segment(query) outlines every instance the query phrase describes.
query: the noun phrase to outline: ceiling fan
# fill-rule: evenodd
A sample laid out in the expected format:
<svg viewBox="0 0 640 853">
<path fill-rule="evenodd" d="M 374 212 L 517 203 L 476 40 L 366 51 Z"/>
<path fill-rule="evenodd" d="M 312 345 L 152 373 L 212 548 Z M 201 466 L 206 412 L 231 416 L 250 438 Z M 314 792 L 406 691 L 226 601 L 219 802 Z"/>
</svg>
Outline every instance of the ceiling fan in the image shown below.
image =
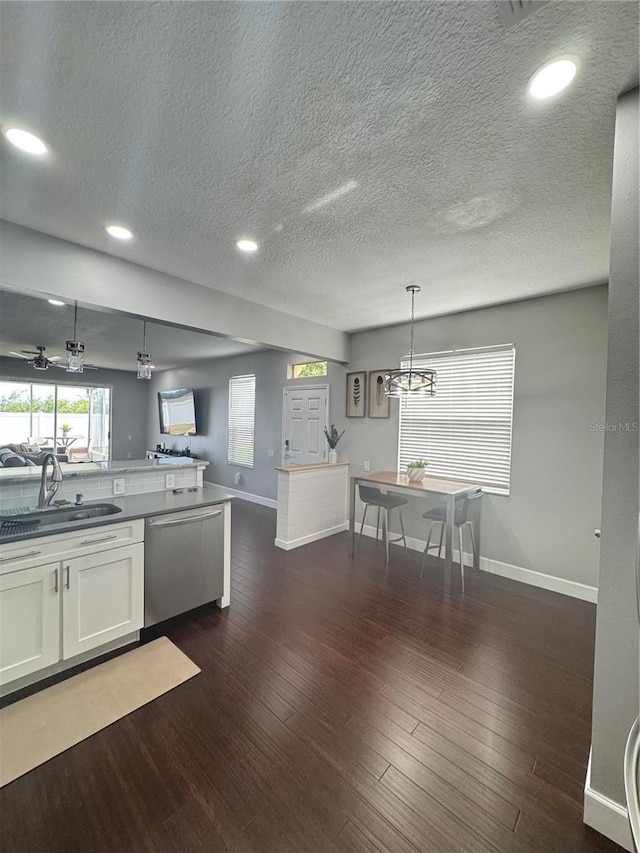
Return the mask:
<svg viewBox="0 0 640 853">
<path fill-rule="evenodd" d="M 20 352 L 10 351 L 10 355 L 26 360 L 35 370 L 46 370 L 50 367 L 64 367 L 64 364 L 59 364 L 63 357 L 57 356 L 50 358 L 44 355 L 46 347 L 40 345 L 36 345 L 36 351 L 24 350 Z"/>
<path fill-rule="evenodd" d="M 65 360 L 60 356 L 54 356 L 50 358 L 45 355 L 46 346 L 36 345 L 35 350 L 10 351 L 8 355 L 23 359 L 36 370 L 46 370 L 50 367 L 56 367 L 66 369 L 67 365 Z M 84 369 L 99 369 L 95 366 L 84 363 Z"/>
</svg>

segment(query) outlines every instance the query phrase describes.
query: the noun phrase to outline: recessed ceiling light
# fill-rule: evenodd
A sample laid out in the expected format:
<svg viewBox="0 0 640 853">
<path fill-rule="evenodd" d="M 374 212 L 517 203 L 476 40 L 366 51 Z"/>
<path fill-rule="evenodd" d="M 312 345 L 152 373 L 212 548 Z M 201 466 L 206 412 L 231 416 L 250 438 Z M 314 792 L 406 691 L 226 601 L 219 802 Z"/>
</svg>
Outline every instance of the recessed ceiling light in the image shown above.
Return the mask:
<svg viewBox="0 0 640 853">
<path fill-rule="evenodd" d="M 33 134 L 25 130 L 18 128 L 12 127 L 5 130 L 4 134 L 8 141 L 13 145 L 24 152 L 38 156 L 43 156 L 48 152 L 48 148 L 42 140 Z"/>
<path fill-rule="evenodd" d="M 259 247 L 257 242 L 251 239 L 247 238 L 241 238 L 236 240 L 235 244 L 238 249 L 242 251 L 251 253 L 257 251 Z"/>
<path fill-rule="evenodd" d="M 105 231 L 111 236 L 117 239 L 122 240 L 129 240 L 133 238 L 133 234 L 128 228 L 114 224 L 105 227 Z"/>
<path fill-rule="evenodd" d="M 536 99 L 544 99 L 554 96 L 566 88 L 573 80 L 577 71 L 577 64 L 574 60 L 567 58 L 562 58 L 547 63 L 537 70 L 531 79 L 528 88 L 532 97 Z"/>
<path fill-rule="evenodd" d="M 58 306 L 64 306 L 65 304 L 63 301 L 55 299 L 48 299 L 48 301 L 51 305 Z"/>
</svg>

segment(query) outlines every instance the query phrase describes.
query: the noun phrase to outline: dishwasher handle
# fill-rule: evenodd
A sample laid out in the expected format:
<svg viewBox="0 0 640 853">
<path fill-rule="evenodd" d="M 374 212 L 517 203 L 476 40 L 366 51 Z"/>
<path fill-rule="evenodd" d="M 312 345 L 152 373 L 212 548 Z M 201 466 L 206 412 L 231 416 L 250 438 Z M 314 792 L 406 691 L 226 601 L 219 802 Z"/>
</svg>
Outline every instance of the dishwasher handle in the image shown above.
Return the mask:
<svg viewBox="0 0 640 853">
<path fill-rule="evenodd" d="M 185 518 L 164 521 L 156 520 L 151 520 L 149 523 L 150 526 L 159 528 L 164 527 L 170 527 L 193 523 L 217 517 L 223 513 L 221 509 L 211 513 L 192 516 Z"/>
</svg>

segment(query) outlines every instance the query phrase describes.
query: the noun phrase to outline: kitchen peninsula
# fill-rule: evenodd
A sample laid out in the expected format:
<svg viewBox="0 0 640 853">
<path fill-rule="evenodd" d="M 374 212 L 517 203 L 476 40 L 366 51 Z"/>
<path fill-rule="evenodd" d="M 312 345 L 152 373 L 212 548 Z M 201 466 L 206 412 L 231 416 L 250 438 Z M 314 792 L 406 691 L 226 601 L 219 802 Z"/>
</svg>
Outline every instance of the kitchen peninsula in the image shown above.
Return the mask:
<svg viewBox="0 0 640 853">
<path fill-rule="evenodd" d="M 76 494 L 81 492 L 85 501 L 105 499 L 114 495 L 131 495 L 176 488 L 203 487 L 203 472 L 208 465 L 207 461 L 185 457 L 173 457 L 164 459 L 65 463 L 60 464 L 63 476 L 56 498 L 75 502 Z M 38 466 L 10 467 L 0 469 L 0 511 L 36 505 L 42 469 Z"/>
</svg>

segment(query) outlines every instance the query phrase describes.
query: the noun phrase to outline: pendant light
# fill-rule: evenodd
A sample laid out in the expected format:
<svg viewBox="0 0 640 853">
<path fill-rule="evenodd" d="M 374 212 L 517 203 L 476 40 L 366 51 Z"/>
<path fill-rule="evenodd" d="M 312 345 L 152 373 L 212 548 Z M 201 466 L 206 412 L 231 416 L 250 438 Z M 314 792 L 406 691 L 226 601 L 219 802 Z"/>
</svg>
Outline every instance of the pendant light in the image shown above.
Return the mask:
<svg viewBox="0 0 640 853">
<path fill-rule="evenodd" d="M 147 380 L 151 380 L 152 376 L 151 367 L 151 354 L 146 351 L 146 319 L 143 323 L 143 349 L 137 353 L 137 379 Z"/>
<path fill-rule="evenodd" d="M 77 339 L 77 321 L 78 305 L 76 300 L 74 310 L 74 325 L 73 340 L 66 340 L 66 349 L 68 356 L 66 371 L 72 373 L 83 373 L 84 367 L 84 356 L 85 344 Z"/>
<path fill-rule="evenodd" d="M 409 357 L 409 369 L 394 369 L 389 371 L 385 378 L 385 396 L 390 397 L 403 397 L 416 395 L 433 396 L 436 392 L 435 388 L 437 376 L 436 372 L 430 369 L 424 369 L 418 370 L 413 367 L 414 349 L 414 322 L 415 294 L 421 291 L 420 285 L 411 285 L 406 287 L 406 291 L 411 293 L 411 335 Z"/>
</svg>

